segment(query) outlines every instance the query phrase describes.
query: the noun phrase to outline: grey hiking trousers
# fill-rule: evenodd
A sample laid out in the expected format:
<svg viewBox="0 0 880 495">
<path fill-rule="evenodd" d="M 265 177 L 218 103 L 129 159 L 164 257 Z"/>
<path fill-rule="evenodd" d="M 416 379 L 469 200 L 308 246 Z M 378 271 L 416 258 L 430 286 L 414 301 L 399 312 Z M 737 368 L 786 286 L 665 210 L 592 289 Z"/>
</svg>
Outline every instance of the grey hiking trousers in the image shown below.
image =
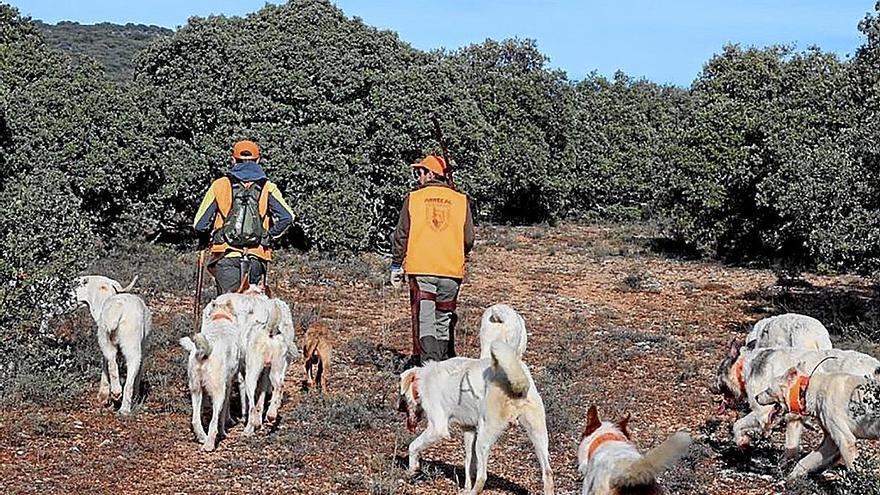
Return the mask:
<svg viewBox="0 0 880 495">
<path fill-rule="evenodd" d="M 418 350 L 422 361 L 441 361 L 455 356 L 454 343 L 454 329 L 457 318 L 455 311 L 461 280 L 453 278 L 421 275 L 410 276 L 410 291 L 412 311 L 413 339 L 414 354 Z"/>
<path fill-rule="evenodd" d="M 210 268 L 210 270 L 216 281 L 218 295 L 236 291 L 240 289 L 242 271 L 249 272 L 249 284 L 254 285 L 259 284 L 266 271 L 266 262 L 253 256 L 247 256 L 244 262 L 246 266 L 242 267 L 242 257 L 224 257 L 215 262 Z"/>
</svg>

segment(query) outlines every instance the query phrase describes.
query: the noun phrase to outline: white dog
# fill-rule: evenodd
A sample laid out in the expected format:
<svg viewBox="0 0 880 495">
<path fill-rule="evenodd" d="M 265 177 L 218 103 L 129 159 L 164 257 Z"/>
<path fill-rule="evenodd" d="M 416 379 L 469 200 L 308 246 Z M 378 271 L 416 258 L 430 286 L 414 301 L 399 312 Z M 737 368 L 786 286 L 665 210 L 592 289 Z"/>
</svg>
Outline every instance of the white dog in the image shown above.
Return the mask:
<svg viewBox="0 0 880 495">
<path fill-rule="evenodd" d="M 202 327 L 202 331 L 193 337 L 182 337 L 179 342 L 182 347 L 189 351 L 188 367 L 189 385 L 192 402 L 192 428 L 197 440 L 201 443 L 204 451 L 214 451 L 218 434 L 225 435 L 225 428 L 229 413 L 229 398 L 233 382 L 239 371 L 243 353 L 240 342 L 240 329 L 235 325 L 231 303 L 216 305 L 210 318 Z M 204 430 L 201 417 L 203 389 L 210 396 L 212 404 L 212 415 L 207 435 Z"/>
<path fill-rule="evenodd" d="M 863 376 L 843 373 L 816 374 L 810 377 L 802 362 L 799 366 L 790 368 L 784 375 L 777 378 L 777 383 L 756 396 L 757 403 L 764 405 L 773 405 L 775 414 L 790 413 L 816 417 L 819 421 L 826 436 L 818 448 L 797 462 L 788 478 L 794 478 L 822 470 L 839 460 L 850 470 L 858 453 L 856 438 L 880 440 L 880 385 L 876 370 Z M 827 362 L 818 365 L 824 366 Z"/>
<path fill-rule="evenodd" d="M 751 408 L 751 412 L 734 423 L 733 430 L 735 443 L 742 447 L 749 445 L 752 437 L 767 434 L 774 424 L 777 417 L 772 406 L 762 405 L 756 401 L 756 396 L 775 383 L 778 377 L 791 367 L 801 364 L 812 369 L 820 362 L 828 358 L 815 374 L 842 372 L 862 375 L 872 373 L 880 364 L 877 359 L 857 351 L 834 349 L 818 351 L 809 351 L 790 348 L 771 348 L 754 350 L 745 364 L 743 374 L 745 378 L 745 394 Z M 797 415 L 787 415 L 786 444 L 786 454 L 789 458 L 797 455 L 803 428 L 803 418 Z"/>
<path fill-rule="evenodd" d="M 627 428 L 629 416 L 618 422 L 600 421 L 596 407 L 591 405 L 587 414 L 587 423 L 578 448 L 578 471 L 584 477 L 582 491 L 582 495 L 617 495 L 625 493 L 632 495 L 657 495 L 661 493 L 656 481 L 657 476 L 672 465 L 686 453 L 692 441 L 690 435 L 682 431 L 673 434 L 663 443 L 643 455 L 631 441 L 629 432 Z"/>
<path fill-rule="evenodd" d="M 482 316 L 480 330 L 481 359 L 490 357 L 491 343 L 498 340 L 506 343 L 514 349 L 520 359 L 526 350 L 527 340 L 527 331 L 524 319 L 511 307 L 505 304 L 496 304 L 486 309 Z"/>
<path fill-rule="evenodd" d="M 729 351 L 717 368 L 713 392 L 723 395 L 719 413 L 723 412 L 730 406 L 741 401 L 747 401 L 754 411 L 745 422 L 738 422 L 739 427 L 735 427 L 735 439 L 739 445 L 746 446 L 750 441 L 742 427 L 749 425 L 756 431 L 767 429 L 764 421 L 768 418 L 769 408 L 756 407 L 753 400 L 754 394 L 760 391 L 770 377 L 760 372 L 762 368 L 749 365 L 750 361 L 761 354 L 761 360 L 777 354 L 762 354 L 760 350 L 770 348 L 813 351 L 830 350 L 832 346 L 827 329 L 817 319 L 794 313 L 765 318 L 757 322 L 742 345 L 735 340 L 731 344 Z M 798 454 L 802 427 L 801 418 L 789 415 L 785 441 L 786 456 L 792 457 Z M 749 386 L 748 381 L 756 378 L 759 383 L 755 386 Z"/>
<path fill-rule="evenodd" d="M 99 401 L 106 404 L 110 398 L 117 401 L 121 395 L 122 401 L 119 413 L 130 414 L 133 396 L 139 385 L 142 372 L 141 366 L 147 338 L 151 330 L 152 321 L 150 310 L 139 296 L 126 293 L 134 284 L 137 277 L 124 289 L 117 281 L 101 276 L 88 276 L 79 278 L 74 289 L 74 295 L 77 302 L 87 304 L 91 314 L 96 322 L 98 343 L 104 358 L 101 381 L 98 396 Z M 127 375 L 124 390 L 120 382 L 117 355 L 120 350 L 126 360 Z"/>
<path fill-rule="evenodd" d="M 789 347 L 811 350 L 818 350 L 831 349 L 832 345 L 827 328 L 818 320 L 808 316 L 795 313 L 787 313 L 781 315 L 764 318 L 758 321 L 746 338 L 744 346 L 752 348 Z"/>
<path fill-rule="evenodd" d="M 511 425 L 518 423 L 524 427 L 535 450 L 542 470 L 543 490 L 545 495 L 554 493 L 554 483 L 550 465 L 544 405 L 526 365 L 520 361 L 515 350 L 503 342 L 495 341 L 490 346 L 490 359 L 454 358 L 408 370 L 401 375 L 398 409 L 407 414 L 407 427 L 414 433 L 421 418 L 425 417 L 428 423 L 427 428 L 409 446 L 409 473 L 414 474 L 419 468 L 419 454 L 439 440 L 450 438 L 449 424 L 459 424 L 463 428 L 465 452 L 465 490 L 475 494 L 480 493 L 487 478 L 487 463 L 489 451 L 501 434 Z M 476 480 L 471 486 L 472 464 L 475 457 L 476 463 Z"/>
<path fill-rule="evenodd" d="M 233 313 L 236 323 L 242 330 L 239 335 L 243 351 L 243 365 L 241 370 L 240 389 L 242 400 L 242 417 L 248 418 L 244 433 L 251 434 L 262 424 L 262 417 L 268 385 L 272 386 L 272 397 L 265 416 L 269 423 L 275 423 L 283 396 L 283 385 L 289 363 L 293 356 L 299 356 L 295 341 L 295 331 L 290 308 L 284 301 L 266 296 L 258 286 L 253 286 L 244 293 L 230 293 L 219 296 L 203 310 L 203 326 L 216 306 L 229 303 L 233 309 Z M 273 326 L 268 325 L 270 314 L 278 314 L 278 323 Z"/>
</svg>

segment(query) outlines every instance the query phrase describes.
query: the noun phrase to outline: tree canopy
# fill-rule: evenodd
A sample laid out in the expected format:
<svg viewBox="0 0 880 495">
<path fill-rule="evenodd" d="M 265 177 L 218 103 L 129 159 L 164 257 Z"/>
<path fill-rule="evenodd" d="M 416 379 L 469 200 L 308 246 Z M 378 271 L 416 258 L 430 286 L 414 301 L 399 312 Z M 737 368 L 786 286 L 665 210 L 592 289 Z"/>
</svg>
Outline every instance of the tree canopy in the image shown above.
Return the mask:
<svg viewBox="0 0 880 495">
<path fill-rule="evenodd" d="M 263 147 L 266 169 L 294 207 L 300 231 L 289 241 L 326 251 L 384 249 L 405 192 L 411 187 L 407 164 L 439 149 L 431 118 L 439 119 L 456 166 L 456 185 L 471 196 L 479 220 L 518 223 L 581 219 L 653 219 L 666 227 L 669 235 L 707 255 L 733 260 L 761 258 L 826 270 L 871 272 L 880 268 L 878 182 L 880 147 L 880 24 L 877 13 L 867 15 L 858 27 L 867 39 L 852 58 L 843 60 L 818 48 L 727 46 L 709 60 L 689 89 L 659 85 L 619 73 L 609 79 L 595 73 L 578 82 L 551 68 L 533 40 L 489 40 L 454 51 L 419 51 L 389 31 L 378 30 L 344 14 L 326 0 L 293 0 L 240 17 L 195 17 L 174 33 L 138 26 L 100 26 L 83 30 L 71 23 L 49 28 L 22 17 L 10 6 L 0 6 L 0 205 L 5 212 L 0 272 L 15 282 L 0 289 L 0 315 L 17 306 L 54 274 L 59 280 L 82 269 L 84 260 L 121 239 L 185 243 L 193 237 L 190 224 L 199 199 L 212 180 L 227 171 L 231 143 L 246 137 Z M 99 51 L 119 35 L 133 43 L 115 46 L 112 65 Z M 59 41 L 60 32 L 89 32 L 69 43 Z M 132 72 L 124 79 L 116 71 L 127 56 Z"/>
</svg>

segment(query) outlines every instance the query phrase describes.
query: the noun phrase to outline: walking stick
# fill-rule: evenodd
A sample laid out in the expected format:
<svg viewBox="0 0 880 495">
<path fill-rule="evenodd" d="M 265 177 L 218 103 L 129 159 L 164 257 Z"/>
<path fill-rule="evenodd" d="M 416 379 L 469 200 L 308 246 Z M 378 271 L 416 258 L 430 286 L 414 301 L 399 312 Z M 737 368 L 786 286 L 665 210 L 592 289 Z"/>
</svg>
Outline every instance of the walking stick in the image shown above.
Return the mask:
<svg viewBox="0 0 880 495">
<path fill-rule="evenodd" d="M 433 121 L 434 127 L 435 137 L 440 145 L 443 159 L 446 163 L 447 170 L 446 171 L 450 186 L 455 189 L 453 174 L 453 170 L 445 140 L 441 129 L 439 121 L 436 115 L 432 115 L 431 120 Z"/>
<path fill-rule="evenodd" d="M 207 249 L 202 249 L 199 253 L 196 283 L 196 288 L 193 306 L 193 324 L 194 332 L 197 334 L 200 328 L 201 312 L 201 302 L 204 277 L 204 268 Z"/>
<path fill-rule="evenodd" d="M 421 300 L 419 296 L 418 284 L 414 276 L 409 281 L 411 312 L 411 331 L 412 353 L 412 361 L 415 362 L 415 360 L 420 359 L 422 352 L 419 336 L 419 320 L 420 304 Z"/>
</svg>

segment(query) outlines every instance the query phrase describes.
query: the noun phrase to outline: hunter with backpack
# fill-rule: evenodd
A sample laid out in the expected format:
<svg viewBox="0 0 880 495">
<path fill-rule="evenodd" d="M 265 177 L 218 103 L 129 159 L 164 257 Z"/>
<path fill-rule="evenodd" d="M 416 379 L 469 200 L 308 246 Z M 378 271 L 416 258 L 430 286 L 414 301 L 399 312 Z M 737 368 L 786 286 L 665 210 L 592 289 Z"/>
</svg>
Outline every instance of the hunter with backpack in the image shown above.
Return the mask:
<svg viewBox="0 0 880 495">
<path fill-rule="evenodd" d="M 255 285 L 263 282 L 267 268 L 267 262 L 271 261 L 273 241 L 280 238 L 293 221 L 293 214 L 276 185 L 269 180 L 260 165 L 260 149 L 253 141 L 240 141 L 235 143 L 232 152 L 233 166 L 225 176 L 214 181 L 201 202 L 193 224 L 203 243 L 209 244 L 210 258 L 207 263 L 209 272 L 215 277 L 218 294 L 236 291 L 241 286 L 245 273 L 249 278 L 249 283 Z"/>
</svg>

